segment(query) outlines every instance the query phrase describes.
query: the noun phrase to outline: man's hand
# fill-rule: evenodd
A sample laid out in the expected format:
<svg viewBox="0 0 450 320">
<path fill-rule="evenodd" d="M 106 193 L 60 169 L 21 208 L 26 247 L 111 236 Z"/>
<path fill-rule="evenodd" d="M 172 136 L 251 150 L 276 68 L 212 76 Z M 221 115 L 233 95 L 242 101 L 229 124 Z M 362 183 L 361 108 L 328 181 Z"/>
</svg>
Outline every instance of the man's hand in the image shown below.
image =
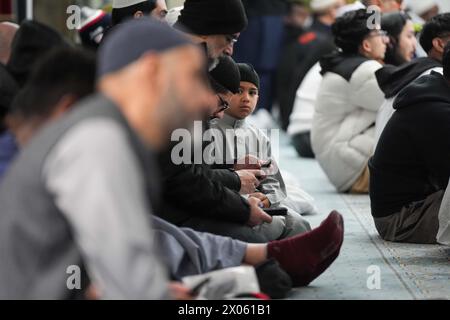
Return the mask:
<svg viewBox="0 0 450 320">
<path fill-rule="evenodd" d="M 270 201 L 266 195 L 262 193 L 258 192 L 248 195 L 251 197 L 254 197 L 260 200 L 261 202 L 264 206 L 264 208 L 269 208 L 271 204 Z"/>
<path fill-rule="evenodd" d="M 240 171 L 236 171 L 240 179 L 241 183 L 241 187 L 240 194 L 244 195 L 254 193 L 262 180 L 266 178 L 266 174 L 261 170 L 238 170 Z"/>
<path fill-rule="evenodd" d="M 238 160 L 236 164 L 234 166 L 234 170 L 238 171 L 239 170 L 257 170 L 261 169 L 261 167 L 262 161 L 260 160 L 256 157 L 251 155 L 248 155 L 243 158 Z"/>
<path fill-rule="evenodd" d="M 101 298 L 101 294 L 97 287 L 94 285 L 92 284 L 91 283 L 85 293 L 85 299 L 88 300 L 100 300 Z"/>
<path fill-rule="evenodd" d="M 249 220 L 247 224 L 252 227 L 263 224 L 264 222 L 271 223 L 272 221 L 272 217 L 263 211 L 260 207 L 260 200 L 254 197 L 250 197 L 248 200 L 250 204 L 251 211 Z"/>
</svg>

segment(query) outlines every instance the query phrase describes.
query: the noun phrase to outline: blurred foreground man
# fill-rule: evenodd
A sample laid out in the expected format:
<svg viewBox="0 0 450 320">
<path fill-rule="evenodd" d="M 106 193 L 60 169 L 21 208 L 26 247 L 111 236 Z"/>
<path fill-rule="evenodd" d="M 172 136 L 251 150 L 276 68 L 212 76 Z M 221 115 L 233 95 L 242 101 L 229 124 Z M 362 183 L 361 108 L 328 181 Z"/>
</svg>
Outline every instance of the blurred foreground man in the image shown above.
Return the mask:
<svg viewBox="0 0 450 320">
<path fill-rule="evenodd" d="M 159 148 L 174 129 L 191 122 L 204 112 L 199 106 L 208 105 L 209 93 L 203 81 L 204 59 L 201 51 L 179 34 L 158 23 L 143 20 L 123 26 L 101 50 L 98 75 L 99 94 L 86 99 L 65 117 L 40 131 L 24 148 L 4 178 L 0 187 L 0 284 L 0 299 L 60 299 L 84 297 L 84 290 L 88 281 L 95 283 L 104 299 L 157 299 L 169 297 L 166 271 L 155 249 L 153 232 L 148 216 L 151 211 L 145 191 L 151 177 L 146 177 L 147 153 L 142 143 L 151 148 Z M 68 277 L 67 270 L 81 269 L 81 290 L 70 290 L 67 285 Z M 116 47 L 126 39 L 130 39 L 128 50 L 118 53 Z M 150 32 L 162 35 L 159 37 L 144 37 Z"/>
<path fill-rule="evenodd" d="M 88 285 L 93 282 L 100 297 L 107 299 L 156 299 L 168 297 L 166 271 L 161 258 L 156 254 L 153 242 L 155 231 L 166 254 L 184 256 L 168 262 L 172 277 L 177 273 L 190 274 L 242 263 L 257 265 L 272 257 L 289 275 L 296 286 L 306 285 L 328 268 L 338 255 L 343 239 L 343 224 L 341 215 L 333 213 L 315 231 L 290 239 L 272 242 L 267 245 L 249 245 L 229 239 L 197 234 L 188 230 L 181 230 L 156 219 L 152 228 L 148 215 L 151 211 L 150 203 L 146 200 L 154 179 L 145 148 L 158 148 L 175 125 L 183 126 L 206 111 L 193 106 L 205 105 L 209 94 L 203 82 L 204 61 L 200 52 L 182 37 L 165 27 L 149 20 L 127 24 L 106 43 L 100 52 L 99 88 L 101 92 L 74 106 L 69 103 L 77 97 L 61 93 L 61 87 L 52 94 L 61 98 L 41 102 L 53 112 L 53 118 L 60 118 L 39 131 L 33 129 L 24 141 L 24 148 L 0 187 L 0 235 L 0 298 L 52 299 L 85 298 Z M 68 288 L 70 274 L 80 268 L 80 286 L 73 291 Z M 150 31 L 164 35 L 164 40 L 135 41 Z M 203 269 L 198 271 L 195 265 L 173 263 L 189 257 L 203 262 Z M 173 284 L 172 297 L 186 297 L 187 289 Z M 15 105 L 21 106 L 22 116 L 30 100 L 18 100 Z M 60 61 L 64 52 L 60 52 L 46 58 Z M 187 99 L 192 89 L 197 93 L 195 98 Z M 226 242 L 230 250 L 228 259 L 224 249 Z M 126 46 L 130 51 L 122 52 L 116 49 Z M 43 75 L 44 62 L 36 74 Z M 26 87 L 27 97 L 35 95 Z M 222 250 L 213 250 L 213 245 L 222 246 Z M 175 61 L 190 61 L 186 64 L 176 64 Z M 76 83 L 73 88 L 66 92 L 75 92 Z M 211 252 L 221 253 L 221 258 Z M 77 52 L 66 54 L 67 58 Z"/>
</svg>

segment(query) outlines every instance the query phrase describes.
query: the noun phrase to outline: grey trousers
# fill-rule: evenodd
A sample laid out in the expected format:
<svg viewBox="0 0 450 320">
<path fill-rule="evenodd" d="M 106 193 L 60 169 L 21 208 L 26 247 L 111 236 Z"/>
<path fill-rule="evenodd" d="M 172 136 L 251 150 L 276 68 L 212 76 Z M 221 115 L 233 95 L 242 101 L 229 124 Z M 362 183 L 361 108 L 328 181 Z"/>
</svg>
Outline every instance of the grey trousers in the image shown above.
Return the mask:
<svg viewBox="0 0 450 320">
<path fill-rule="evenodd" d="M 444 245 L 450 246 L 450 182 L 447 188 L 442 201 L 438 218 L 439 218 L 439 229 L 437 237 L 437 242 Z"/>
<path fill-rule="evenodd" d="M 374 218 L 375 225 L 380 235 L 383 239 L 388 241 L 409 243 L 428 244 L 435 244 L 437 241 L 437 236 L 439 228 L 439 212 L 444 194 L 444 191 L 441 190 L 427 197 L 425 200 L 412 203 L 405 207 L 399 212 L 386 217 Z"/>
<path fill-rule="evenodd" d="M 163 258 L 169 270 L 171 278 L 175 280 L 180 280 L 183 276 L 195 275 L 225 268 L 238 266 L 242 264 L 246 253 L 247 244 L 243 242 L 229 238 L 210 234 L 197 232 L 191 229 L 185 228 L 179 228 L 157 217 L 153 217 L 153 226 L 159 247 L 160 254 Z"/>
</svg>

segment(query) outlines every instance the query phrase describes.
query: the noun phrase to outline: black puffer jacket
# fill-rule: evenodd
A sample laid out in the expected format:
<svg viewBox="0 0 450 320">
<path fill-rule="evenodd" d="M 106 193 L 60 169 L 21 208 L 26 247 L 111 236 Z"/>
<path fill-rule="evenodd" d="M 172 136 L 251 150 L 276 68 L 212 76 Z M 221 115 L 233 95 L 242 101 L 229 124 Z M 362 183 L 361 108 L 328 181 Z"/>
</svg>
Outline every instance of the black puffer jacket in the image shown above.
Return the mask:
<svg viewBox="0 0 450 320">
<path fill-rule="evenodd" d="M 174 224 L 181 225 L 190 218 L 196 216 L 200 216 L 211 219 L 245 224 L 249 220 L 250 214 L 250 207 L 247 201 L 237 193 L 241 187 L 239 178 L 236 173 L 226 169 L 213 169 L 205 164 L 187 164 L 175 165 L 172 160 L 170 150 L 163 153 L 159 156 L 159 163 L 161 170 L 163 184 L 162 191 L 164 204 L 161 210 L 158 210 L 161 217 Z"/>
</svg>

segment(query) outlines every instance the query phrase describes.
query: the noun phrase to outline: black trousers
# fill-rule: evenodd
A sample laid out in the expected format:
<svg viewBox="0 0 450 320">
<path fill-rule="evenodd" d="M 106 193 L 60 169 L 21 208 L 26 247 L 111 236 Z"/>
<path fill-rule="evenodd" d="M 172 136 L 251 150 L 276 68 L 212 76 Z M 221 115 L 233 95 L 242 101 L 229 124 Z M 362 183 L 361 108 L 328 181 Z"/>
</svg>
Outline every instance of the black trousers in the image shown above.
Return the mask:
<svg viewBox="0 0 450 320">
<path fill-rule="evenodd" d="M 292 137 L 292 143 L 295 148 L 297 151 L 300 157 L 307 158 L 315 158 L 315 155 L 312 149 L 310 136 L 310 132 L 303 132 L 305 133 L 300 133 L 293 136 Z"/>
</svg>

